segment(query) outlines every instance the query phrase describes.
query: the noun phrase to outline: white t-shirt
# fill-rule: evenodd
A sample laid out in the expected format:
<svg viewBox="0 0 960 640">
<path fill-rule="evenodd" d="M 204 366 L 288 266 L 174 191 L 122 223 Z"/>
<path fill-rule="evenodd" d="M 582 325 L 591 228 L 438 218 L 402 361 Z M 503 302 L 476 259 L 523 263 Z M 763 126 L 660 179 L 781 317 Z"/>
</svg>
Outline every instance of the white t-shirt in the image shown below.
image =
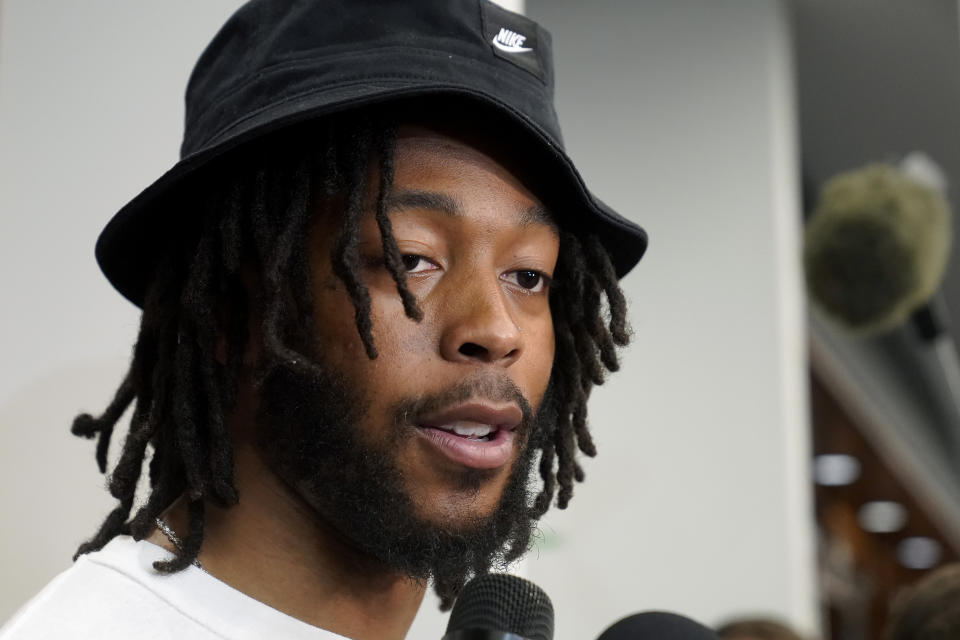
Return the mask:
<svg viewBox="0 0 960 640">
<path fill-rule="evenodd" d="M 135 542 L 130 536 L 118 536 L 100 551 L 82 556 L 19 610 L 0 631 L 0 640 L 44 640 L 51 639 L 102 640 L 135 639 L 164 640 L 273 640 L 345 640 L 342 636 L 315 627 L 287 615 L 236 590 L 194 566 L 170 575 L 159 573 L 152 568 L 153 561 L 170 559 L 171 553 L 147 541 Z"/>
</svg>

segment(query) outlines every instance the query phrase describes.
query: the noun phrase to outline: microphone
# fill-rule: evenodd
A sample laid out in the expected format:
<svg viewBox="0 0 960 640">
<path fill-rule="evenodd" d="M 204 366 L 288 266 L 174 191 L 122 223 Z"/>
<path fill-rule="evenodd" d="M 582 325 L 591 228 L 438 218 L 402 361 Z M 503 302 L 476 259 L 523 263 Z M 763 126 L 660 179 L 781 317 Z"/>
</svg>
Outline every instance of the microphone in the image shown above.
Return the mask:
<svg viewBox="0 0 960 640">
<path fill-rule="evenodd" d="M 451 612 L 446 632 L 442 640 L 553 640 L 554 614 L 551 601 L 544 591 L 532 582 L 508 574 L 484 574 L 473 579 L 464 586 Z"/>
<path fill-rule="evenodd" d="M 928 302 L 941 284 L 947 265 L 951 241 L 951 211 L 944 196 L 945 180 L 939 167 L 923 154 L 915 153 L 906 157 L 899 165 L 874 164 L 833 177 L 824 186 L 805 231 L 804 262 L 809 292 L 819 308 L 843 328 L 860 335 L 875 335 L 895 328 Z"/>
<path fill-rule="evenodd" d="M 719 640 L 719 636 L 712 630 L 703 625 L 683 616 L 666 612 L 642 612 L 625 617 L 609 627 L 599 636 L 597 640 Z"/>
<path fill-rule="evenodd" d="M 875 164 L 835 176 L 826 183 L 805 231 L 804 262 L 809 293 L 815 304 L 847 332 L 863 336 L 878 335 L 910 320 L 917 333 L 939 364 L 956 416 L 960 418 L 960 361 L 942 294 L 936 294 L 944 276 L 951 246 L 951 210 L 944 195 L 948 184 L 942 170 L 924 154 L 915 151 L 897 165 Z M 951 447 L 960 456 L 960 430 L 953 429 Z"/>
</svg>

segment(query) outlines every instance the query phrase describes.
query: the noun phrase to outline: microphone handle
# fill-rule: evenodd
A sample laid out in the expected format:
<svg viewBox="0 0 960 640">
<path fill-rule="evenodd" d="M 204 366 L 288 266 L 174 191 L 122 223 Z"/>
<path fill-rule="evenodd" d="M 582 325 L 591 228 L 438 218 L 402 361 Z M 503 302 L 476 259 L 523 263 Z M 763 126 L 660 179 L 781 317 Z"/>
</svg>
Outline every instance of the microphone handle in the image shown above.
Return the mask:
<svg viewBox="0 0 960 640">
<path fill-rule="evenodd" d="M 529 640 L 526 638 L 512 633 L 501 631 L 487 629 L 473 628 L 467 629 L 460 629 L 449 632 L 443 636 L 442 640 Z"/>
<path fill-rule="evenodd" d="M 960 357 L 952 332 L 947 306 L 942 293 L 938 293 L 929 301 L 915 311 L 912 318 L 916 332 L 924 343 L 931 347 L 939 365 L 953 404 L 955 418 L 960 418 Z M 953 451 L 953 456 L 960 456 L 960 421 L 955 420 L 953 425 L 948 430 L 949 444 Z"/>
</svg>

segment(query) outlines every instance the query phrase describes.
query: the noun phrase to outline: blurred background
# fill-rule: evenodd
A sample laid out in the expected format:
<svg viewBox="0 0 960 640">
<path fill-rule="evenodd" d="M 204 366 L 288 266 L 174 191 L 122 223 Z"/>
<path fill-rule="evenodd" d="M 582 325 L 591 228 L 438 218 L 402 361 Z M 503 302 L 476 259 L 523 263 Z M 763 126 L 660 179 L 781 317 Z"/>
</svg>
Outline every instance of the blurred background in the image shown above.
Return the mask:
<svg viewBox="0 0 960 640">
<path fill-rule="evenodd" d="M 946 254 L 949 221 L 927 219 L 889 232 L 917 251 L 880 262 L 925 270 L 928 287 L 881 330 L 859 328 L 807 299 L 804 271 L 805 226 L 831 204 L 821 193 L 832 177 L 879 162 L 899 170 L 909 153 L 923 152 L 942 182 L 928 188 L 952 204 L 960 174 L 960 21 L 956 0 L 530 0 L 510 3 L 552 31 L 557 69 L 557 106 L 568 149 L 594 193 L 650 231 L 651 251 L 624 282 L 635 336 L 618 373 L 593 395 L 591 417 L 599 452 L 569 508 L 543 519 L 537 545 L 516 570 L 543 586 L 557 607 L 557 640 L 595 637 L 614 620 L 639 610 L 671 609 L 713 625 L 749 615 L 779 619 L 809 638 L 852 640 L 879 638 L 901 589 L 960 554 L 960 418 L 949 316 L 960 318 L 955 260 L 931 275 L 925 256 Z M 240 0 L 133 2 L 126 0 L 0 0 L 0 289 L 3 293 L 0 382 L 0 567 L 0 622 L 70 563 L 70 556 L 112 506 L 93 461 L 94 444 L 68 435 L 74 413 L 103 408 L 125 369 L 139 314 L 103 280 L 92 257 L 95 238 L 110 215 L 175 163 L 182 130 L 182 93 L 196 57 Z M 446 623 L 428 596 L 409 638 L 439 638 Z M 820 277 L 843 300 L 861 300 L 839 271 Z M 897 195 L 879 207 L 897 217 Z"/>
</svg>

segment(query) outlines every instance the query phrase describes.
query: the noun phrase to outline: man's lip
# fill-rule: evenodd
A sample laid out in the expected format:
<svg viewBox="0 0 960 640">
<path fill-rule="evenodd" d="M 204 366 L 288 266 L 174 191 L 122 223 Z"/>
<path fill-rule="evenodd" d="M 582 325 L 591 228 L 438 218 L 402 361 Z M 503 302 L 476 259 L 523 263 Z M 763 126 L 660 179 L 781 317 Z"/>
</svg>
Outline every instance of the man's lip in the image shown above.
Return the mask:
<svg viewBox="0 0 960 640">
<path fill-rule="evenodd" d="M 455 405 L 417 419 L 417 426 L 432 428 L 441 428 L 446 425 L 459 422 L 470 422 L 488 425 L 494 428 L 509 431 L 515 430 L 522 421 L 523 415 L 521 410 L 516 404 L 500 405 L 476 401 L 472 401 Z"/>
<path fill-rule="evenodd" d="M 515 451 L 514 432 L 504 429 L 493 430 L 490 440 L 477 440 L 459 436 L 447 431 L 435 428 L 420 426 L 416 431 L 432 450 L 457 465 L 474 469 L 491 470 L 501 468 L 509 463 Z"/>
</svg>

